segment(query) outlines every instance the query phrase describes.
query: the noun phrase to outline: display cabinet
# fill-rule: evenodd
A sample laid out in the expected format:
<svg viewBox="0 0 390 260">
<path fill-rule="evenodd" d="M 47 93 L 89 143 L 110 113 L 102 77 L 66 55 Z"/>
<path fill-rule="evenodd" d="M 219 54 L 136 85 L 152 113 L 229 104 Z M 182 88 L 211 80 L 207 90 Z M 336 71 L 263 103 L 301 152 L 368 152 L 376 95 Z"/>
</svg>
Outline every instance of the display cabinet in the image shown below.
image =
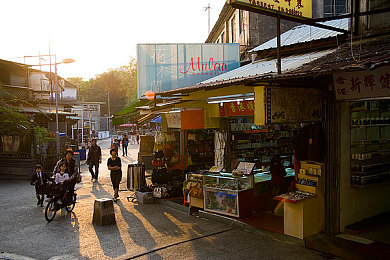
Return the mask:
<svg viewBox="0 0 390 260">
<path fill-rule="evenodd" d="M 233 177 L 232 174 L 226 174 L 222 173 L 220 174 L 212 174 L 204 175 L 203 180 L 204 186 L 204 208 L 206 211 L 218 213 L 235 217 L 240 217 L 250 215 L 253 213 L 254 196 L 254 180 L 253 175 L 238 177 Z"/>
<path fill-rule="evenodd" d="M 280 155 L 282 159 L 286 164 L 285 166 L 293 167 L 294 158 L 292 150 L 295 136 L 300 125 L 288 124 L 284 125 L 258 126 L 254 125 L 254 119 L 250 117 L 251 118 L 231 118 L 230 121 L 231 159 L 231 169 L 235 168 L 237 163 L 242 161 L 251 162 L 256 162 L 257 167 L 269 167 L 271 159 L 274 155 Z"/>
<path fill-rule="evenodd" d="M 389 100 L 378 100 L 376 101 L 371 101 L 355 102 L 351 104 L 351 182 L 352 186 L 363 186 L 374 183 L 390 180 L 390 104 Z"/>
</svg>

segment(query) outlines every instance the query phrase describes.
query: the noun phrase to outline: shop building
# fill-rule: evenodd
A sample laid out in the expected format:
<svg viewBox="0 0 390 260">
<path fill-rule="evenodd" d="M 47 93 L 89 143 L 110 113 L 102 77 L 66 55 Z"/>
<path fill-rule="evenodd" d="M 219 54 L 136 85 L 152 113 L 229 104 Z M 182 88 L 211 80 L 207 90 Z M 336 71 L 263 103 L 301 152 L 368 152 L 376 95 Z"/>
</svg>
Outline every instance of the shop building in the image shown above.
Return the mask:
<svg viewBox="0 0 390 260">
<path fill-rule="evenodd" d="M 291 221 L 295 226 L 301 221 L 302 230 L 294 235 L 303 238 L 313 233 L 322 231 L 328 234 L 336 234 L 344 231 L 347 226 L 361 220 L 389 210 L 388 202 L 382 198 L 388 196 L 387 178 L 388 174 L 386 163 L 379 167 L 377 161 L 386 160 L 388 154 L 382 150 L 387 150 L 386 100 L 365 102 L 355 104 L 351 99 L 337 100 L 336 92 L 342 94 L 345 90 L 337 90 L 336 74 L 348 75 L 352 71 L 366 69 L 379 70 L 373 84 L 385 92 L 380 79 L 385 83 L 388 70 L 385 65 L 389 57 L 386 51 L 388 36 L 374 37 L 352 43 L 352 50 L 361 50 L 360 60 L 356 61 L 351 54 L 351 44 L 343 42 L 343 35 L 332 33 L 327 37 L 319 37 L 308 42 L 297 39 L 287 46 L 282 47 L 282 75 L 275 74 L 275 59 L 262 59 L 191 87 L 157 93 L 163 97 L 181 97 L 181 101 L 170 111 L 166 111 L 161 118 L 169 122 L 175 120 L 180 133 L 175 140 L 180 141 L 178 152 L 184 158 L 177 163 L 184 169 L 197 167 L 191 155 L 199 153 L 199 148 L 194 149 L 192 143 L 201 143 L 203 134 L 214 139 L 214 166 L 221 166 L 228 172 L 232 172 L 240 161 L 257 163 L 257 170 L 262 171 L 242 182 L 243 191 L 254 189 L 255 194 L 251 211 L 266 210 L 274 207 L 274 198 L 260 178 L 270 182 L 272 177 L 262 172 L 267 169 L 267 161 L 275 150 L 281 155 L 289 177 L 289 165 L 294 166 L 293 144 L 289 143 L 304 124 L 317 122 L 323 132 L 323 137 L 317 138 L 316 144 L 323 153 L 322 158 L 310 166 L 290 167 L 298 188 L 303 178 L 306 183 L 318 183 L 317 189 L 303 188 L 316 195 L 318 211 L 306 210 L 304 206 L 298 210 L 317 220 L 314 224 L 302 222 L 302 218 Z M 210 180 L 216 177 L 193 175 L 193 184 L 199 186 L 198 179 L 202 178 L 205 190 L 212 188 L 223 181 Z M 226 212 L 219 212 L 230 216 L 241 217 L 238 210 L 226 207 Z M 258 57 L 276 47 L 269 42 L 270 49 L 255 48 Z M 315 51 L 298 55 L 297 49 L 305 50 L 308 45 L 316 46 Z M 183 122 L 183 114 L 190 114 L 190 125 L 182 130 Z M 294 217 L 285 211 L 291 204 L 285 204 L 284 219 Z M 377 158 L 374 164 L 362 164 L 373 157 Z M 346 86 L 347 91 L 358 91 L 357 86 Z M 366 83 L 363 78 L 359 78 L 361 91 Z M 348 20 L 339 20 L 332 23 L 347 24 Z M 207 160 L 203 158 L 204 170 L 208 170 Z M 367 99 L 373 96 L 360 96 L 353 99 Z M 388 94 L 382 92 L 380 99 L 386 99 Z M 203 193 L 203 207 L 208 196 Z M 224 138 L 223 144 L 216 142 L 220 137 Z M 351 74 L 348 79 L 357 78 L 356 74 Z M 193 191 L 195 199 L 202 196 Z M 304 25 L 293 30 L 305 30 Z M 294 55 L 287 56 L 290 49 Z M 365 174 L 356 173 L 357 168 Z M 167 119 L 174 114 L 176 119 Z M 198 117 L 203 124 L 196 123 Z M 378 167 L 367 173 L 371 167 Z M 306 208 L 317 207 L 309 204 Z M 240 205 L 238 201 L 231 205 Z M 314 217 L 313 212 L 320 213 Z M 253 112 L 249 112 L 253 104 Z M 193 202 L 199 206 L 199 201 Z M 198 168 L 195 172 L 203 171 Z M 232 176 L 218 176 L 228 178 Z"/>
</svg>

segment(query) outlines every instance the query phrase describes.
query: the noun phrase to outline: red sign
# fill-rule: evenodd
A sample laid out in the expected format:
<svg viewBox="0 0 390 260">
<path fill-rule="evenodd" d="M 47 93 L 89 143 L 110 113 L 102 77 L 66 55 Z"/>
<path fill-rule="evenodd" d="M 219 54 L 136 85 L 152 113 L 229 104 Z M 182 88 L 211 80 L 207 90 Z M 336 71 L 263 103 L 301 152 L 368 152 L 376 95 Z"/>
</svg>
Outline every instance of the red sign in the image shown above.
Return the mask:
<svg viewBox="0 0 390 260">
<path fill-rule="evenodd" d="M 211 76 L 212 75 L 218 75 L 223 73 L 227 71 L 227 63 L 223 62 L 222 63 L 216 62 L 213 61 L 215 60 L 211 57 L 208 62 L 201 62 L 201 57 L 198 57 L 196 63 L 194 63 L 194 57 L 191 57 L 191 61 L 188 67 L 185 71 L 182 71 L 182 67 L 179 67 L 179 72 L 183 74 L 187 74 L 187 73 L 195 75 L 199 75 L 205 73 L 210 73 Z M 205 75 L 209 75 L 210 74 L 205 74 Z"/>
<path fill-rule="evenodd" d="M 223 114 L 229 116 L 239 116 L 250 115 L 254 115 L 255 106 L 254 105 L 254 100 L 249 100 L 245 101 L 236 102 L 230 102 L 224 103 L 224 107 L 225 113 L 220 113 L 221 115 Z"/>
<path fill-rule="evenodd" d="M 333 75 L 335 88 L 336 100 L 359 99 L 381 97 L 390 97 L 390 67 L 386 66 L 372 71 L 362 71 L 352 72 L 336 73 Z"/>
</svg>

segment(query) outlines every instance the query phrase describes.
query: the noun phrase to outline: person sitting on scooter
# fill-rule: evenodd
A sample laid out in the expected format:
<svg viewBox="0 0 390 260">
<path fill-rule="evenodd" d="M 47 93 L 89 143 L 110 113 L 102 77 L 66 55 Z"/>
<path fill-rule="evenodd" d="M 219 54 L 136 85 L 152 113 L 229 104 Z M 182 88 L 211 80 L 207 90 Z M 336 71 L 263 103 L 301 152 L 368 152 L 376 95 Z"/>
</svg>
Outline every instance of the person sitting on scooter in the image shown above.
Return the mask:
<svg viewBox="0 0 390 260">
<path fill-rule="evenodd" d="M 56 173 L 55 178 L 55 184 L 59 186 L 60 192 L 58 193 L 62 195 L 59 196 L 58 204 L 61 205 L 64 199 L 64 195 L 65 195 L 67 187 L 66 182 L 67 181 L 69 180 L 69 176 L 68 173 L 64 172 L 66 171 L 66 163 L 64 162 L 63 161 L 60 165 L 60 172 Z"/>
<path fill-rule="evenodd" d="M 66 165 L 66 169 L 69 179 L 68 184 L 70 193 L 73 194 L 74 192 L 74 188 L 76 184 L 76 178 L 79 177 L 79 170 L 76 162 L 73 158 L 74 152 L 71 150 L 67 150 L 64 155 L 64 156 L 65 157 L 58 161 L 53 171 L 54 175 L 60 171 L 60 165 L 63 163 L 67 164 Z"/>
</svg>

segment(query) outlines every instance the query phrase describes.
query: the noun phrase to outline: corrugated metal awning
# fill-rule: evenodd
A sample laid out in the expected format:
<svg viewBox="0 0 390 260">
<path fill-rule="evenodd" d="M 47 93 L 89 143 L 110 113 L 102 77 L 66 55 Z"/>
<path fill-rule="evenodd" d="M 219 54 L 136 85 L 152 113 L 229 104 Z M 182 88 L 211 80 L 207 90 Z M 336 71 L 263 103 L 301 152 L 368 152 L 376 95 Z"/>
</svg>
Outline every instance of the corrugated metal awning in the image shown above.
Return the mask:
<svg viewBox="0 0 390 260">
<path fill-rule="evenodd" d="M 281 46 L 286 46 L 295 44 L 308 42 L 316 40 L 324 39 L 334 37 L 338 35 L 342 35 L 342 33 L 313 26 L 307 25 L 299 25 L 286 32 L 281 35 Z M 322 24 L 341 29 L 348 30 L 349 24 L 349 18 L 343 18 L 345 19 L 334 20 L 325 22 L 319 24 Z M 266 50 L 268 49 L 277 48 L 277 37 L 270 40 L 249 51 L 250 52 L 254 52 Z"/>
</svg>

